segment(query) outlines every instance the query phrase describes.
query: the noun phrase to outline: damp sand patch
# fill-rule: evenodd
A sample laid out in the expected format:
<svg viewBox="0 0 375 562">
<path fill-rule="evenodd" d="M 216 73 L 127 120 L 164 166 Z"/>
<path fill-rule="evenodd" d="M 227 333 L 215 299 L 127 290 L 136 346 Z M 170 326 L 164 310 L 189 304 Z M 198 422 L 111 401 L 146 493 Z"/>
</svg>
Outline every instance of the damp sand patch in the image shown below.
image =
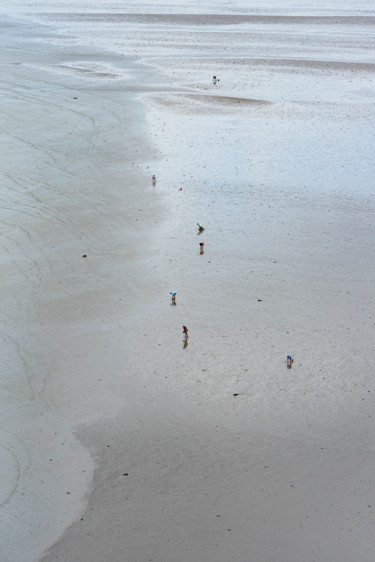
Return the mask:
<svg viewBox="0 0 375 562">
<path fill-rule="evenodd" d="M 334 26 L 361 25 L 371 26 L 375 24 L 375 17 L 371 15 L 297 15 L 245 14 L 207 13 L 127 13 L 112 11 L 103 11 L 99 12 L 56 12 L 52 13 L 40 12 L 39 17 L 56 21 L 83 22 L 127 23 L 148 25 L 153 24 L 204 26 L 216 26 L 250 24 L 291 25 L 320 25 Z"/>
<path fill-rule="evenodd" d="M 113 66 L 97 62 L 75 62 L 67 62 L 50 65 L 43 65 L 43 69 L 58 74 L 73 75 L 95 79 L 106 79 L 117 80 L 127 78 L 129 77 L 122 69 L 113 67 Z M 41 66 L 33 64 L 24 66 L 27 66 L 37 68 L 40 70 Z"/>
<path fill-rule="evenodd" d="M 217 95 L 195 94 L 160 94 L 151 96 L 147 96 L 149 101 L 154 102 L 158 105 L 167 107 L 175 111 L 181 112 L 210 113 L 232 113 L 235 111 L 240 111 L 251 108 L 255 109 L 270 105 L 272 102 L 266 100 L 252 99 L 252 98 Z"/>
</svg>

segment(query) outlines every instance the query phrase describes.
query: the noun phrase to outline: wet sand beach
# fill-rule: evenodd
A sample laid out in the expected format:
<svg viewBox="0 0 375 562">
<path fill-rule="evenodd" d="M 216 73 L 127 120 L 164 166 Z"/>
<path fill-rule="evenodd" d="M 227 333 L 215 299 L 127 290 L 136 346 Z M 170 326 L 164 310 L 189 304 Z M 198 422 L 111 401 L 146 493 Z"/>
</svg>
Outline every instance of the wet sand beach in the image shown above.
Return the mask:
<svg viewBox="0 0 375 562">
<path fill-rule="evenodd" d="M 2 556 L 5 562 L 56 561 L 167 562 L 278 562 L 349 561 L 373 562 L 375 553 L 374 528 L 374 248 L 374 14 L 364 6 L 354 9 L 346 2 L 326 8 L 320 3 L 302 7 L 280 2 L 270 9 L 218 2 L 167 5 L 135 4 L 54 5 L 42 0 L 26 10 L 21 4 L 10 5 L 1 17 L 2 121 L 2 313 L 1 516 Z M 294 355 L 293 368 L 286 369 L 286 355 Z M 182 326 L 188 326 L 189 342 L 183 342 Z"/>
</svg>

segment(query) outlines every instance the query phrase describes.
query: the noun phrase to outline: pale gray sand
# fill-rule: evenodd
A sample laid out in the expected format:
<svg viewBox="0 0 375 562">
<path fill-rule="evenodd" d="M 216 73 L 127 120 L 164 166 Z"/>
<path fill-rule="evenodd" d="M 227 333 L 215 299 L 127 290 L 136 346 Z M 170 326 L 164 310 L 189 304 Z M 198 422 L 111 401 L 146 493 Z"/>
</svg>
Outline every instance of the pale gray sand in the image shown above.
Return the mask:
<svg viewBox="0 0 375 562">
<path fill-rule="evenodd" d="M 40 455 L 40 464 L 53 481 L 47 488 L 61 494 L 53 513 L 62 507 L 66 520 L 53 519 L 45 506 L 35 465 L 24 470 L 36 487 L 32 505 L 43 512 L 29 522 L 45 539 L 65 533 L 42 559 L 63 561 L 246 562 L 372 561 L 374 557 L 373 398 L 374 169 L 372 164 L 374 93 L 371 59 L 371 27 L 366 26 L 355 53 L 342 29 L 301 26 L 297 34 L 274 22 L 276 29 L 256 35 L 218 27 L 204 34 L 194 29 L 191 25 L 140 33 L 134 22 L 121 34 L 121 27 L 105 29 L 99 41 L 138 55 L 139 66 L 126 59 L 123 81 L 115 82 L 122 59 L 95 51 L 93 58 L 68 36 L 62 42 L 60 56 L 48 61 L 50 82 L 74 88 L 79 100 L 85 88 L 85 113 L 101 123 L 96 129 L 79 127 L 93 143 L 69 152 L 64 169 L 74 169 L 81 206 L 74 199 L 63 208 L 78 235 L 69 246 L 55 233 L 59 259 L 37 291 L 38 301 L 26 294 L 29 307 L 47 327 L 34 337 L 44 348 L 33 355 L 36 364 L 47 357 L 53 365 L 41 396 L 43 406 L 51 407 L 74 449 L 63 463 L 59 455 L 51 473 L 45 450 Z M 14 526 L 7 538 L 15 553 L 7 559 L 28 560 L 28 550 L 17 548 L 17 540 L 42 553 L 37 535 L 25 538 L 24 528 Z M 128 105 L 112 104 L 129 98 L 129 91 L 142 91 L 135 129 L 129 129 Z M 90 495 L 77 477 L 92 466 L 84 451 L 89 451 L 95 467 Z M 283 42 L 279 63 L 269 64 L 261 54 L 274 55 Z M 256 63 L 243 59 L 250 43 L 256 46 Z M 189 325 L 189 345 L 183 350 L 182 324 Z M 284 363 L 287 353 L 295 354 L 294 367 L 288 371 Z M 65 263 L 66 250 L 77 252 L 77 263 Z M 47 245 L 38 243 L 32 255 L 48 254 Z M 306 58 L 309 36 L 314 44 L 313 61 Z M 221 77 L 220 86 L 214 90 L 210 79 L 215 72 Z M 170 290 L 177 290 L 177 307 L 170 306 Z M 232 57 L 241 42 L 243 60 Z M 51 419 L 42 424 L 45 437 L 51 429 Z M 90 28 L 93 37 L 100 37 L 101 26 Z M 197 220 L 207 228 L 197 237 Z M 205 255 L 198 255 L 201 240 L 205 242 Z M 151 173 L 158 175 L 155 189 L 151 184 Z M 63 138 L 74 122 L 67 119 Z M 294 65 L 290 57 L 293 52 L 300 58 Z M 333 62 L 323 66 L 329 52 Z M 85 213 L 95 199 L 94 211 Z M 72 427 L 78 440 L 68 436 Z M 201 57 L 207 49 L 212 59 Z M 132 158 L 121 158 L 131 150 Z"/>
</svg>

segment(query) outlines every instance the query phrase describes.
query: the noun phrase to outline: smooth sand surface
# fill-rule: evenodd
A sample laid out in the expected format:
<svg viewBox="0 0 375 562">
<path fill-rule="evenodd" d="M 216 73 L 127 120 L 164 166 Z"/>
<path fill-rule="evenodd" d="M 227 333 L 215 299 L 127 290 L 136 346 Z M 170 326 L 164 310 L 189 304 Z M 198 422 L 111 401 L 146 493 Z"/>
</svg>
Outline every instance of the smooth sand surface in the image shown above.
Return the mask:
<svg viewBox="0 0 375 562">
<path fill-rule="evenodd" d="M 374 524 L 374 246 L 374 15 L 365 5 L 359 10 L 344 2 L 327 8 L 319 1 L 304 7 L 280 2 L 272 7 L 228 5 L 217 0 L 204 5 L 105 4 L 95 1 L 90 8 L 69 1 L 60 6 L 39 2 L 33 7 L 11 6 L 18 19 L 2 17 L 2 89 L 2 306 L 1 526 L 3 561 L 126 562 L 373 562 L 375 557 Z M 189 327 L 188 345 L 183 344 L 182 324 Z M 286 354 L 295 356 L 292 370 L 285 367 Z M 170 291 L 177 291 L 176 306 L 171 305 Z M 198 236 L 197 221 L 206 227 Z"/>
</svg>

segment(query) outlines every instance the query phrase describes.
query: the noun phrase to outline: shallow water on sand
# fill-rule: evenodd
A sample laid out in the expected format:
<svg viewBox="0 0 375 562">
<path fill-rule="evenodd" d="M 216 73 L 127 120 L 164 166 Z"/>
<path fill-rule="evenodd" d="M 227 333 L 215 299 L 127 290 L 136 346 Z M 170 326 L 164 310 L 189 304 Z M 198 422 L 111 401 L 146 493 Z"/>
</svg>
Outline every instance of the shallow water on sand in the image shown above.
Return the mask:
<svg viewBox="0 0 375 562">
<path fill-rule="evenodd" d="M 136 117 L 139 107 L 135 100 L 120 105 L 113 96 L 110 104 L 103 92 L 103 81 L 108 81 L 106 61 L 87 62 L 86 72 L 71 73 L 65 51 L 51 46 L 53 36 L 48 28 L 4 16 L 1 21 L 2 37 L 1 55 L 2 83 L 1 115 L 3 146 L 1 157 L 1 178 L 2 270 L 3 274 L 1 324 L 2 365 L 1 380 L 3 403 L 1 418 L 1 501 L 2 560 L 34 560 L 82 510 L 91 481 L 94 464 L 88 452 L 76 439 L 72 429 L 73 425 L 101 416 L 111 415 L 116 409 L 116 399 L 101 388 L 100 375 L 111 367 L 103 345 L 103 320 L 108 312 L 121 307 L 121 296 L 113 288 L 113 278 L 120 274 L 129 309 L 134 299 L 130 272 L 124 277 L 124 260 L 134 242 L 133 228 L 128 219 L 134 205 L 132 191 L 139 187 L 137 177 L 131 177 L 140 153 L 136 139 L 143 135 L 142 125 Z M 109 64 L 126 81 L 127 66 L 114 58 Z M 92 398 L 97 392 L 103 398 L 99 412 Z M 97 355 L 89 342 L 90 338 L 101 343 L 96 345 Z M 142 143 L 142 160 L 147 152 L 147 142 Z M 126 134 L 133 138 L 130 146 Z"/>
</svg>

